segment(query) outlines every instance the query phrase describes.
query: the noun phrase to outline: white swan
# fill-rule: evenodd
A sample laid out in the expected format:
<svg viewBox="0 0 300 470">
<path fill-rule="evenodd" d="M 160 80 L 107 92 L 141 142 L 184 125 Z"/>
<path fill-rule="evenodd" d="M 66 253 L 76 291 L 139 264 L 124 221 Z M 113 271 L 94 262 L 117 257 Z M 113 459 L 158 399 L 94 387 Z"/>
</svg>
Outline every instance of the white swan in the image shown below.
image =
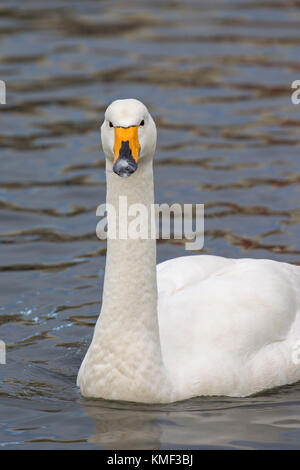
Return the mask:
<svg viewBox="0 0 300 470">
<path fill-rule="evenodd" d="M 92 341 L 79 371 L 77 381 L 83 396 L 148 403 L 166 403 L 202 395 L 248 396 L 260 391 L 300 380 L 300 356 L 295 349 L 297 345 L 300 351 L 300 267 L 270 260 L 244 259 L 227 259 L 215 256 L 197 255 L 177 258 L 159 264 L 156 270 L 156 248 L 154 239 L 126 239 L 108 239 L 102 310 L 96 325 Z M 101 131 L 103 149 L 106 155 L 107 201 L 118 209 L 119 195 L 127 196 L 128 204 L 143 203 L 148 209 L 154 201 L 152 161 L 156 143 L 156 127 L 146 107 L 136 99 L 114 101 L 107 109 Z"/>
</svg>

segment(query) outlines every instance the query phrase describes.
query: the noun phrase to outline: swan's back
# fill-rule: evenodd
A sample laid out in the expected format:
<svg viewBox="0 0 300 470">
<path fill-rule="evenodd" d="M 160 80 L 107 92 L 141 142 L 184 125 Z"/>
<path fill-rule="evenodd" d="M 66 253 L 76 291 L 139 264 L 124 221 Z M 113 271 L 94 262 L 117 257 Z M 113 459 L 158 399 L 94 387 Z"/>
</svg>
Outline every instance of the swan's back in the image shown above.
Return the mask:
<svg viewBox="0 0 300 470">
<path fill-rule="evenodd" d="M 157 266 L 159 301 L 158 307 L 161 340 L 164 360 L 173 377 L 182 388 L 182 395 L 248 395 L 264 389 L 300 380 L 300 367 L 294 359 L 294 349 L 300 338 L 300 267 L 269 260 L 240 259 L 236 260 L 213 256 L 200 255 L 172 259 Z"/>
</svg>

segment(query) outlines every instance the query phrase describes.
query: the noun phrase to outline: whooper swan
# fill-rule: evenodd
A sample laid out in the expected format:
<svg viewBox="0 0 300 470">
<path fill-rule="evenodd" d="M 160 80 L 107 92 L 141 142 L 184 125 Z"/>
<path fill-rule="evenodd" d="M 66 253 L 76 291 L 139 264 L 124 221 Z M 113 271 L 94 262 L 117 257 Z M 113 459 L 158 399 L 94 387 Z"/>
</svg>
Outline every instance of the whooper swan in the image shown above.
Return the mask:
<svg viewBox="0 0 300 470">
<path fill-rule="evenodd" d="M 248 396 L 260 391 L 300 380 L 300 361 L 295 361 L 295 347 L 300 339 L 300 267 L 281 262 L 262 259 L 228 259 L 216 256 L 198 255 L 174 258 L 156 266 L 156 240 L 150 237 L 146 239 L 124 239 L 119 236 L 119 221 L 117 217 L 117 239 L 108 239 L 102 308 L 90 346 L 79 370 L 77 382 L 83 396 L 148 403 L 166 403 L 203 395 Z M 146 107 L 136 99 L 116 100 L 107 108 L 101 130 L 102 145 L 106 156 L 107 202 L 114 206 L 118 217 L 119 196 L 126 196 L 128 205 L 141 203 L 149 210 L 154 201 L 153 175 L 152 162 L 156 144 L 156 126 Z"/>
</svg>

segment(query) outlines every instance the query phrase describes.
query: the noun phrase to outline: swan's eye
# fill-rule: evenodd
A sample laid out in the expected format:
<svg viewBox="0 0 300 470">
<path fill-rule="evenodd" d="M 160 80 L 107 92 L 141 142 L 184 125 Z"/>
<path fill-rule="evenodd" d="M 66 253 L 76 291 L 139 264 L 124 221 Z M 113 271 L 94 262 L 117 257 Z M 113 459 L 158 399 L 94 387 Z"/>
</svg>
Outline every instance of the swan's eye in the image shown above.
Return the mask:
<svg viewBox="0 0 300 470">
<path fill-rule="evenodd" d="M 144 120 L 142 120 L 140 124 L 140 126 L 144 126 Z"/>
<path fill-rule="evenodd" d="M 111 127 L 112 129 L 113 125 L 111 121 L 109 123 L 109 127 Z"/>
</svg>

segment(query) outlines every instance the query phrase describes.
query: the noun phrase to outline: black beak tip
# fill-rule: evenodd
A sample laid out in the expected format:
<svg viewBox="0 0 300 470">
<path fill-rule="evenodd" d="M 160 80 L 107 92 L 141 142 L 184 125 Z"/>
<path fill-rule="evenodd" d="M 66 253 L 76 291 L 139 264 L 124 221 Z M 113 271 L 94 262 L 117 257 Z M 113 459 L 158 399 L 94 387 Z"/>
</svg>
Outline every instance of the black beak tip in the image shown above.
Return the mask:
<svg viewBox="0 0 300 470">
<path fill-rule="evenodd" d="M 122 145 L 120 151 L 118 159 L 116 161 L 113 166 L 113 170 L 118 176 L 123 177 L 128 177 L 135 172 L 137 168 L 137 164 L 135 160 L 132 156 L 131 150 L 128 141 L 122 141 Z"/>
<path fill-rule="evenodd" d="M 131 167 L 133 166 L 124 167 L 120 168 L 121 167 L 116 166 L 116 163 L 113 167 L 113 170 L 118 176 L 123 177 L 128 177 L 133 174 L 136 170 L 137 168 L 137 164 L 135 168 Z"/>
</svg>

